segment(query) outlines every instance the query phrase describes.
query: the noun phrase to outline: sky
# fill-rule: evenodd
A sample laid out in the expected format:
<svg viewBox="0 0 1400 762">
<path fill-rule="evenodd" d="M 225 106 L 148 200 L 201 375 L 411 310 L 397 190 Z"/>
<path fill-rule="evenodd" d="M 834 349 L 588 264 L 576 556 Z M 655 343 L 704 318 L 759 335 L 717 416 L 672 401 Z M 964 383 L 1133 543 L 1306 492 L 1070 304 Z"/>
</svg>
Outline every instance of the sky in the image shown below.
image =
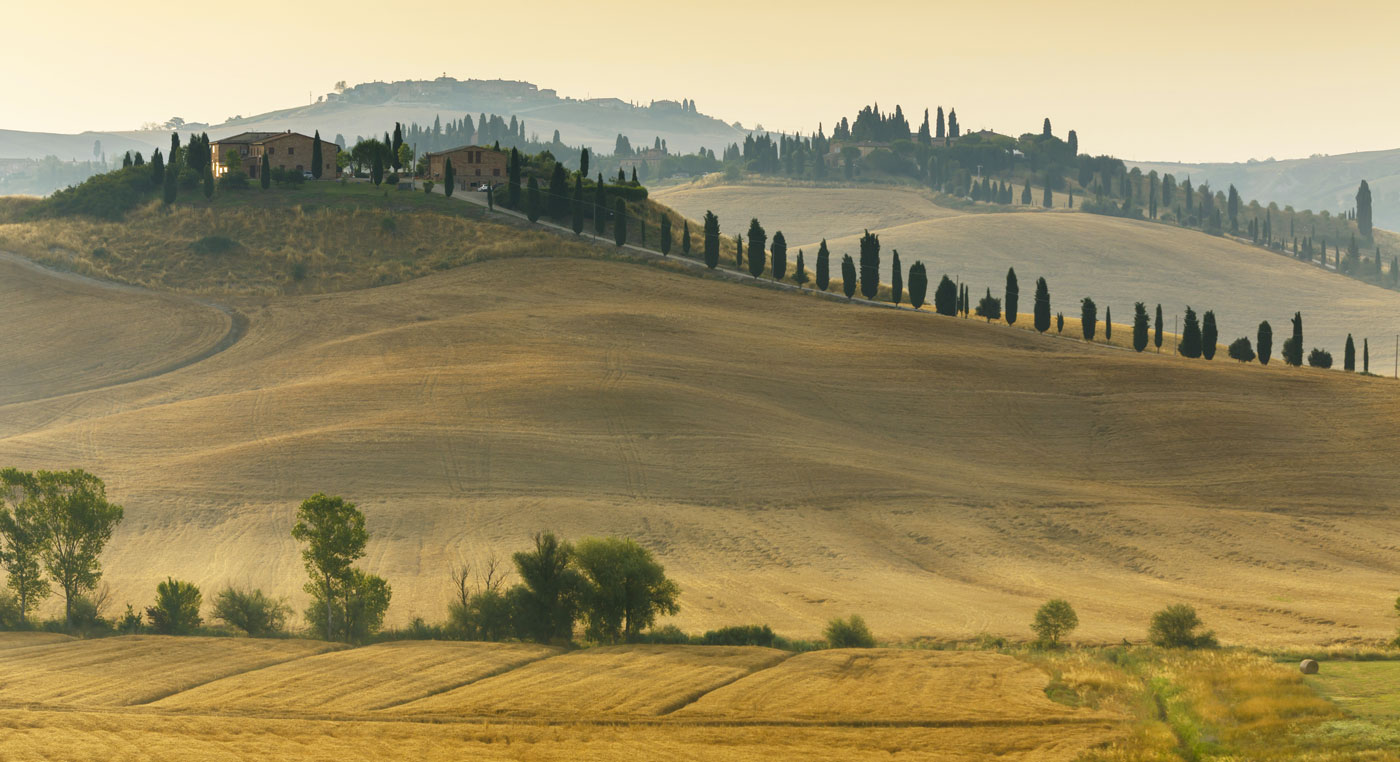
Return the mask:
<svg viewBox="0 0 1400 762">
<path fill-rule="evenodd" d="M 435 78 L 520 79 L 575 97 L 615 97 L 633 101 L 691 98 L 705 114 L 777 130 L 809 132 L 873 102 L 914 115 L 936 106 L 956 107 L 964 129 L 988 128 L 1013 135 L 1036 130 L 1048 116 L 1058 135 L 1075 128 L 1083 151 L 1140 160 L 1196 162 L 1298 157 L 1400 147 L 1400 100 L 1391 96 L 1400 73 L 1393 37 L 1400 24 L 1400 1 L 1379 0 L 1327 3 L 1286 0 L 1173 0 L 1153 4 L 1124 0 L 836 1 L 580 2 L 529 0 L 501 4 L 424 2 L 165 3 L 148 0 L 18 2 L 6 11 L 8 34 L 0 50 L 0 129 L 58 132 L 131 129 L 175 116 L 207 123 L 303 104 L 331 90 L 334 83 Z"/>
</svg>

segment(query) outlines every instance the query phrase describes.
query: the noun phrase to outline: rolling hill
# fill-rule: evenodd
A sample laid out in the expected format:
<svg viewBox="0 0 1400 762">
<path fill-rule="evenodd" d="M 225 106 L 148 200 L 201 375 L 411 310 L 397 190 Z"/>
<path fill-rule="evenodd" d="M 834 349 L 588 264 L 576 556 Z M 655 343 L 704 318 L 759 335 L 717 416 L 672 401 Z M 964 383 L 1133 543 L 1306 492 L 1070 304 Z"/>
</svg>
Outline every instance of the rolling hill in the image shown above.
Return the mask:
<svg viewBox="0 0 1400 762">
<path fill-rule="evenodd" d="M 807 189 L 776 186 L 681 186 L 656 193 L 656 199 L 694 218 L 714 208 L 726 233 L 746 232 L 749 217 L 758 216 L 771 236 L 781 229 L 788 239 L 790 267 L 798 248 L 805 249 L 809 269 L 814 267 L 816 244 L 827 237 L 835 273 L 841 254 L 859 255 L 859 236 L 866 227 L 881 237 L 883 280 L 889 283 L 893 249 L 899 251 L 904 269 L 921 259 L 929 270 L 931 292 L 941 274 L 969 284 L 976 297 L 989 287 L 996 297 L 1003 293 L 1007 269 L 1015 267 L 1020 285 L 1022 311 L 1028 311 L 1036 277 L 1047 278 L 1054 310 L 1077 318 L 1082 297 L 1094 298 L 1101 318 L 1105 307 L 1111 308 L 1116 322 L 1130 324 L 1134 302 L 1143 300 L 1150 312 L 1161 303 L 1168 332 L 1187 306 L 1216 312 L 1223 344 L 1239 336 L 1255 337 L 1259 322 L 1269 320 L 1278 350 L 1295 311 L 1302 311 L 1306 346 L 1326 348 L 1339 358 L 1348 332 L 1354 334 L 1359 356 L 1362 338 L 1370 337 L 1372 369 L 1381 374 L 1394 370 L 1396 334 L 1400 334 L 1400 293 L 1337 275 L 1280 254 L 1194 231 L 1160 224 L 1052 210 L 999 213 L 956 211 L 935 205 L 919 191 L 889 188 Z"/>
<path fill-rule="evenodd" d="M 144 604 L 167 574 L 213 589 L 226 583 L 258 585 L 301 604 L 302 563 L 288 531 L 296 503 L 317 490 L 342 494 L 365 508 L 373 537 L 365 565 L 394 584 L 393 621 L 443 616 L 450 565 L 521 548 L 532 531 L 630 535 L 656 552 L 683 590 L 677 624 L 688 629 L 761 621 L 792 635 L 813 635 L 834 615 L 863 612 L 880 637 L 1025 635 L 1031 612 L 1048 596 L 1071 598 L 1090 640 L 1141 638 L 1150 612 L 1178 599 L 1195 603 L 1226 640 L 1278 643 L 1354 641 L 1388 636 L 1400 523 L 1383 508 L 1400 483 L 1389 461 L 1400 429 L 1392 381 L 1334 373 L 1144 356 L 972 321 L 845 305 L 622 262 L 551 258 L 546 247 L 537 256 L 480 262 L 397 285 L 332 294 L 231 298 L 249 324 L 239 341 L 197 362 L 132 382 L 55 394 L 33 368 L 6 366 L 0 373 L 11 393 L 0 417 L 0 462 L 28 468 L 81 466 L 103 476 L 128 514 L 104 558 L 115 601 Z M 135 331 L 112 339 L 108 350 L 174 361 L 191 351 L 188 340 Z M 73 321 L 101 320 L 102 310 L 55 294 L 46 309 Z M 1082 220 L 1114 235 L 1116 221 L 1077 215 L 980 215 L 991 220 Z M 136 311 L 158 323 L 181 309 L 151 297 Z M 18 277 L 23 265 L 2 261 L 2 280 Z M 48 350 L 62 357 L 74 350 L 59 340 Z M 4 300 L 0 320 L 18 308 Z"/>
</svg>

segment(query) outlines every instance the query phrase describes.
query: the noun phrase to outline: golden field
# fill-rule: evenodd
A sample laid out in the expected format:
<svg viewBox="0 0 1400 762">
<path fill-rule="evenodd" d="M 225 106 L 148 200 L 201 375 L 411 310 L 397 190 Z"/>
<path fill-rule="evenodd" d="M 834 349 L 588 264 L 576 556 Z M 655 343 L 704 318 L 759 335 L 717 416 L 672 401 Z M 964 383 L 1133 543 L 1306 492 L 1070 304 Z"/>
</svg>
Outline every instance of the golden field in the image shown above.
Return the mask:
<svg viewBox="0 0 1400 762">
<path fill-rule="evenodd" d="M 520 549 L 535 530 L 631 536 L 654 551 L 683 590 L 677 625 L 691 630 L 758 621 L 792 636 L 815 636 L 832 616 L 863 613 L 880 638 L 1027 636 L 1031 612 L 1048 597 L 1065 596 L 1078 608 L 1086 641 L 1142 639 L 1150 612 L 1176 600 L 1194 603 L 1226 641 L 1277 644 L 1369 641 L 1390 636 L 1400 523 L 1383 508 L 1400 483 L 1391 455 L 1400 429 L 1392 381 L 1336 373 L 1139 355 L 972 321 L 850 306 L 619 262 L 528 258 L 488 261 L 393 286 L 334 294 L 229 300 L 248 320 L 246 336 L 205 360 L 139 381 L 55 396 L 45 375 L 6 368 L 10 399 L 0 418 L 0 461 L 28 468 L 81 466 L 103 476 L 128 513 L 103 559 L 115 603 L 147 604 L 166 575 L 194 581 L 210 593 L 226 583 L 260 586 L 301 606 L 303 569 L 289 530 L 296 503 L 318 490 L 342 494 L 365 508 L 373 536 L 365 566 L 395 586 L 390 622 L 444 617 L 450 566 Z M 133 331 L 109 342 L 108 351 L 185 358 L 191 341 Z M 75 326 L 102 324 L 100 303 L 55 299 L 50 309 Z M 154 299 L 152 321 L 168 310 Z M 5 280 L 20 266 L 0 263 Z"/>
</svg>

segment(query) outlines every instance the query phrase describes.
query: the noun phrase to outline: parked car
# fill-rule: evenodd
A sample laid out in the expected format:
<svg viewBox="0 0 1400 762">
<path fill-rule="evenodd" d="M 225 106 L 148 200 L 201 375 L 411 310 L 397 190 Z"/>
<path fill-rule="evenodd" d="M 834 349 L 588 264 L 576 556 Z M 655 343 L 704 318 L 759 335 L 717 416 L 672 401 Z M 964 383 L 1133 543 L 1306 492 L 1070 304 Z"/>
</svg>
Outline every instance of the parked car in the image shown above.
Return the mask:
<svg viewBox="0 0 1400 762">
<path fill-rule="evenodd" d="M 480 192 L 488 192 L 492 189 L 489 183 L 483 183 L 478 186 L 477 191 Z"/>
<path fill-rule="evenodd" d="M 307 180 L 311 180 L 315 179 L 313 172 L 309 171 L 303 171 L 303 178 Z"/>
</svg>

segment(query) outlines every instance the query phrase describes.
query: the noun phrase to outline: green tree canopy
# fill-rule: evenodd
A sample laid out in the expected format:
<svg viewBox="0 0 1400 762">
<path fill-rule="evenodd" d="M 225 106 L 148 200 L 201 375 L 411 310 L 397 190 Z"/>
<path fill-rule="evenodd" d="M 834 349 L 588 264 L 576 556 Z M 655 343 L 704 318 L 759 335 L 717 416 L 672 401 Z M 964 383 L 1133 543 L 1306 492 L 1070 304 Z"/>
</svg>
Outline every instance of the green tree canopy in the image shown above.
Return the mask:
<svg viewBox="0 0 1400 762">
<path fill-rule="evenodd" d="M 302 552 L 304 565 L 310 579 L 304 589 L 321 604 L 327 641 L 336 639 L 336 611 L 338 607 L 344 613 L 347 599 L 356 581 L 352 564 L 364 555 L 368 537 L 364 516 L 353 503 L 319 493 L 309 498 L 299 506 L 292 532 L 293 539 L 306 544 Z M 340 631 L 346 630 L 342 618 Z"/>
<path fill-rule="evenodd" d="M 1181 355 L 1190 358 L 1197 358 L 1201 356 L 1202 350 L 1202 337 L 1196 314 L 1192 308 L 1187 305 L 1178 350 Z"/>
<path fill-rule="evenodd" d="M 1148 343 L 1149 337 L 1148 316 L 1143 302 L 1136 302 L 1134 308 L 1133 341 L 1133 348 L 1139 353 L 1144 351 Z"/>
<path fill-rule="evenodd" d="M 928 280 L 925 265 L 920 261 L 916 261 L 910 268 L 909 272 L 908 287 L 910 302 L 915 309 L 919 309 L 924 303 L 927 294 Z"/>
<path fill-rule="evenodd" d="M 145 610 L 152 627 L 157 633 L 169 635 L 188 635 L 194 633 L 201 625 L 203 620 L 200 614 L 202 595 L 198 587 L 192 583 L 169 578 L 157 585 L 157 596 L 155 605 Z"/>
<path fill-rule="evenodd" d="M 703 221 L 703 251 L 705 264 L 708 268 L 713 269 L 718 266 L 720 246 L 720 224 L 717 216 L 712 211 L 707 211 Z"/>
<path fill-rule="evenodd" d="M 10 468 L 0 471 L 0 566 L 6 571 L 8 587 L 15 593 L 21 623 L 50 593 L 50 584 L 41 571 L 42 554 L 48 538 L 37 480 L 33 474 Z"/>
<path fill-rule="evenodd" d="M 1036 283 L 1034 311 L 1034 326 L 1037 332 L 1043 333 L 1049 329 L 1051 313 L 1050 297 L 1048 291 L 1048 285 L 1044 277 L 1039 277 Z"/>
<path fill-rule="evenodd" d="M 65 623 L 72 629 L 74 605 L 81 596 L 95 588 L 102 575 L 99 557 L 124 513 L 122 507 L 107 501 L 103 481 L 81 469 L 59 472 L 40 471 L 35 474 L 33 484 L 38 496 L 38 520 L 44 537 L 41 558 L 46 573 L 62 590 L 65 600 Z"/>
<path fill-rule="evenodd" d="M 583 580 L 572 564 L 573 548 L 569 543 L 559 540 L 553 533 L 545 532 L 534 535 L 534 550 L 514 553 L 513 560 L 524 587 L 518 597 L 520 610 L 520 630 L 525 636 L 541 643 L 570 640 L 577 615 Z"/>
<path fill-rule="evenodd" d="M 1272 330 L 1270 325 L 1267 321 L 1263 321 L 1259 325 L 1256 338 L 1257 356 L 1260 364 L 1266 366 L 1271 358 L 1272 348 Z"/>
<path fill-rule="evenodd" d="M 1077 614 L 1069 603 L 1062 599 L 1053 599 L 1042 605 L 1034 615 L 1032 628 L 1041 644 L 1050 647 L 1057 647 L 1063 639 L 1079 625 Z"/>
<path fill-rule="evenodd" d="M 585 539 L 578 543 L 573 557 L 583 578 L 582 598 L 587 637 L 598 642 L 611 643 L 636 641 L 643 631 L 653 624 L 658 615 L 678 613 L 679 587 L 667 578 L 662 567 L 647 550 L 630 539 L 611 537 Z"/>
<path fill-rule="evenodd" d="M 748 242 L 748 265 L 751 276 L 756 278 L 763 274 L 766 267 L 766 255 L 767 233 L 756 218 L 752 218 L 747 236 Z"/>
<path fill-rule="evenodd" d="M 1081 300 L 1081 322 L 1083 338 L 1087 341 L 1093 341 L 1096 335 L 1097 319 L 1097 308 L 1092 298 L 1086 297 Z"/>
<path fill-rule="evenodd" d="M 874 299 L 878 294 L 879 281 L 880 245 L 878 236 L 870 233 L 867 228 L 860 240 L 860 289 L 863 296 L 867 299 Z"/>
</svg>

